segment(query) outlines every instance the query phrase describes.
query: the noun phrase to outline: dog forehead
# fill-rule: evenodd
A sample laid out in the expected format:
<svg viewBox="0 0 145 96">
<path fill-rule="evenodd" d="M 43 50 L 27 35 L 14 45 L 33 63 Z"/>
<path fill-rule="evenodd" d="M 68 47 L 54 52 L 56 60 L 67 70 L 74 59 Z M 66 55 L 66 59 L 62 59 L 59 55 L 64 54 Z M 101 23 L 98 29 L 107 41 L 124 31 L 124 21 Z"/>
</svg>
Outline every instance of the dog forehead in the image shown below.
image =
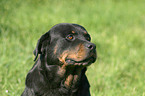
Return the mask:
<svg viewBox="0 0 145 96">
<path fill-rule="evenodd" d="M 61 35 L 74 34 L 84 34 L 84 35 L 89 33 L 85 30 L 85 28 L 80 25 L 67 23 L 60 23 L 62 24 L 58 24 L 51 28 L 51 30 L 53 33 L 53 34 L 57 35 Z"/>
</svg>

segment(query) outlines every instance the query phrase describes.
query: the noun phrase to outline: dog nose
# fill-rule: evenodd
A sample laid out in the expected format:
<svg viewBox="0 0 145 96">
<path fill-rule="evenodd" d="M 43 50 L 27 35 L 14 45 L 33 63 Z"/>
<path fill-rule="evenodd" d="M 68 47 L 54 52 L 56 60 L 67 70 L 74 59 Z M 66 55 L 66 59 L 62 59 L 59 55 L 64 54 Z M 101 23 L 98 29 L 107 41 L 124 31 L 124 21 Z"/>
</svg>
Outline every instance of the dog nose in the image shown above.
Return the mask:
<svg viewBox="0 0 145 96">
<path fill-rule="evenodd" d="M 92 43 L 88 43 L 87 42 L 86 47 L 90 50 L 96 49 L 96 45 Z"/>
</svg>

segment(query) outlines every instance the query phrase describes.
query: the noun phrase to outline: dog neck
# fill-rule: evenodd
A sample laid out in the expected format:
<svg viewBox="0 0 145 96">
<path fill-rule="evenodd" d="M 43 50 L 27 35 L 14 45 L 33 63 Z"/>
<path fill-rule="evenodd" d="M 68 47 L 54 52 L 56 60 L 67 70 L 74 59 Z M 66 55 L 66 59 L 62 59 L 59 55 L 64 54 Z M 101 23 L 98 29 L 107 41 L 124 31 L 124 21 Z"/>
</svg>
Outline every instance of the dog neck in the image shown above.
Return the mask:
<svg viewBox="0 0 145 96">
<path fill-rule="evenodd" d="M 82 75 L 84 75 L 86 70 L 86 66 L 84 69 L 84 67 L 74 66 L 69 66 L 66 64 L 60 64 L 62 65 L 54 64 L 47 64 L 49 63 L 44 60 L 47 60 L 41 57 L 42 58 L 38 60 L 41 60 L 41 63 L 39 63 L 41 67 L 41 68 L 45 68 L 46 71 L 47 69 L 47 74 L 45 73 L 47 77 L 47 75 L 51 75 L 50 73 L 56 72 L 52 78 L 56 77 L 55 78 L 53 81 L 54 83 L 55 81 L 55 80 L 59 81 L 63 87 L 69 90 L 70 91 L 76 92 L 80 83 L 79 81 L 80 81 Z M 54 72 L 51 72 L 52 71 Z"/>
<path fill-rule="evenodd" d="M 57 74 L 61 77 L 65 78 L 63 81 L 64 86 L 69 89 L 77 88 L 78 84 L 79 86 L 79 82 L 80 80 L 82 75 L 84 75 L 84 74 L 86 70 L 86 68 L 75 66 L 68 66 L 64 64 L 61 66 L 60 65 L 58 72 L 57 70 Z M 84 72 L 82 72 L 83 70 Z"/>
</svg>

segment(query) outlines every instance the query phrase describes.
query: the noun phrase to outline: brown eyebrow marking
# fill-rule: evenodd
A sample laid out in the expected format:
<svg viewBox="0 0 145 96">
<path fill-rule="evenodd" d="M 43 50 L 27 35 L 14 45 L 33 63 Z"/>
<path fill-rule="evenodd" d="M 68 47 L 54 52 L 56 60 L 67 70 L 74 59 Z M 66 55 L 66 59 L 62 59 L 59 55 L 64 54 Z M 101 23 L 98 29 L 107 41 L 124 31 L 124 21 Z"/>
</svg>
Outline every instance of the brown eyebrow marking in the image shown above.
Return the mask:
<svg viewBox="0 0 145 96">
<path fill-rule="evenodd" d="M 75 31 L 72 31 L 72 33 L 75 33 Z"/>
<path fill-rule="evenodd" d="M 87 34 L 86 30 L 84 33 L 85 34 Z"/>
</svg>

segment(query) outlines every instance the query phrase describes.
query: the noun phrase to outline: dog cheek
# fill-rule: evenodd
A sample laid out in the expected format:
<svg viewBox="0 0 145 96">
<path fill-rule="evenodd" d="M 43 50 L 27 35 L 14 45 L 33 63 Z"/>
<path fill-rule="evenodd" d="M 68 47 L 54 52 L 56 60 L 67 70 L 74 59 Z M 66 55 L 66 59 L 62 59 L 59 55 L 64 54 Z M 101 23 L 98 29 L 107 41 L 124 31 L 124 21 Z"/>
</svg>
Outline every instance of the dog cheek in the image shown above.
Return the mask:
<svg viewBox="0 0 145 96">
<path fill-rule="evenodd" d="M 77 53 L 78 58 L 85 59 L 87 54 L 87 52 L 83 44 L 80 44 L 79 47 L 79 49 Z"/>
<path fill-rule="evenodd" d="M 54 52 L 53 52 L 54 54 L 55 56 L 58 49 L 58 45 L 57 44 L 54 48 Z"/>
<path fill-rule="evenodd" d="M 69 54 L 67 58 L 71 59 L 76 61 L 80 61 L 86 58 L 87 55 L 87 52 L 83 44 L 80 44 L 74 48 L 73 50 L 70 51 Z M 74 50 L 75 49 L 75 50 Z"/>
<path fill-rule="evenodd" d="M 64 64 L 66 64 L 65 60 L 68 55 L 68 51 L 64 51 L 61 55 L 60 53 L 59 60 L 60 62 Z"/>
</svg>

